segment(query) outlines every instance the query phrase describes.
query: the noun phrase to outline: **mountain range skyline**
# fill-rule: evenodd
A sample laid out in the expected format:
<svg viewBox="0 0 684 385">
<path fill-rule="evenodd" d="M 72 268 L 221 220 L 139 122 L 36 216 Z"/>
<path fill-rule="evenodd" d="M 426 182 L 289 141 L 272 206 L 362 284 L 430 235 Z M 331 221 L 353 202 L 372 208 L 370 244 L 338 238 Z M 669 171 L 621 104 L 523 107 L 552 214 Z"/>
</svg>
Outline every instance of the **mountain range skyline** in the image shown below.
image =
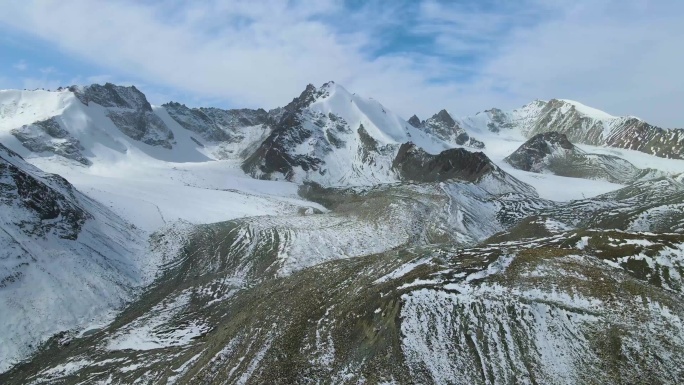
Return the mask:
<svg viewBox="0 0 684 385">
<path fill-rule="evenodd" d="M 273 0 L 253 4 L 241 0 L 213 1 L 192 5 L 167 2 L 110 1 L 102 8 L 84 0 L 9 3 L 0 17 L 0 48 L 4 53 L 0 61 L 0 88 L 55 88 L 60 85 L 100 83 L 135 84 L 144 89 L 154 105 L 173 100 L 193 106 L 271 108 L 286 104 L 291 96 L 309 83 L 320 84 L 333 78 L 360 93 L 375 96 L 396 112 L 426 116 L 438 105 L 465 116 L 493 106 L 509 110 L 535 99 L 566 98 L 583 102 L 615 115 L 635 115 L 662 127 L 684 127 L 684 119 L 678 109 L 684 100 L 679 70 L 684 64 L 678 45 L 684 33 L 677 17 L 684 6 L 675 0 L 617 2 L 613 0 L 569 2 L 541 2 L 534 0 L 512 3 L 491 0 L 455 2 L 431 0 L 387 2 L 324 1 L 312 6 L 306 2 Z M 70 24 L 62 20 L 79 20 Z"/>
</svg>

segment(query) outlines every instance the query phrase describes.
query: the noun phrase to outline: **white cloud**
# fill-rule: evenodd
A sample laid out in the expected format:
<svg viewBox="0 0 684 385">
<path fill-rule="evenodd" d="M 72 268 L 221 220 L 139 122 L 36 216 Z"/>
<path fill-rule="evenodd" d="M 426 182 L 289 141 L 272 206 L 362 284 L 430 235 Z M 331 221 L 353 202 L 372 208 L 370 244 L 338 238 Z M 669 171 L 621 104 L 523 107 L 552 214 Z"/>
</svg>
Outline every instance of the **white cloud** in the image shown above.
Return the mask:
<svg viewBox="0 0 684 385">
<path fill-rule="evenodd" d="M 538 25 L 531 29 L 520 29 L 511 34 L 494 57 L 482 70 L 481 77 L 493 80 L 518 100 L 528 100 L 533 97 L 546 98 L 561 97 L 578 100 L 617 115 L 637 115 L 656 124 L 684 127 L 684 115 L 679 108 L 684 103 L 684 78 L 679 74 L 684 65 L 684 52 L 680 49 L 684 34 L 680 16 L 684 13 L 684 5 L 679 2 L 607 1 L 596 1 L 573 6 L 563 10 L 562 17 Z"/>
<path fill-rule="evenodd" d="M 28 65 L 25 60 L 22 59 L 13 65 L 13 69 L 14 68 L 19 71 L 25 71 L 28 67 Z"/>
<path fill-rule="evenodd" d="M 375 97 L 388 107 L 408 117 L 415 112 L 424 117 L 445 107 L 460 114 L 469 114 L 494 106 L 510 109 L 536 98 L 573 98 L 615 114 L 634 114 L 660 125 L 684 127 L 684 118 L 678 109 L 684 99 L 683 79 L 679 74 L 684 56 L 678 50 L 684 30 L 677 17 L 684 10 L 677 0 L 649 2 L 639 1 L 581 0 L 577 2 L 530 0 L 513 3 L 499 0 L 460 2 L 423 1 L 418 7 L 407 7 L 413 2 L 370 1 L 350 15 L 340 1 L 241 0 L 197 2 L 140 2 L 129 0 L 94 2 L 87 0 L 37 1 L 27 0 L 2 10 L 0 23 L 51 43 L 69 55 L 76 55 L 117 74 L 112 79 L 129 77 L 166 91 L 152 91 L 159 97 L 185 92 L 195 98 L 228 100 L 233 106 L 272 107 L 285 104 L 309 83 L 319 84 L 332 79 L 358 93 Z M 410 46 L 387 47 L 386 38 L 399 27 L 404 34 L 428 39 L 431 50 L 411 51 Z M 372 55 L 373 51 L 384 47 L 382 56 Z"/>
</svg>

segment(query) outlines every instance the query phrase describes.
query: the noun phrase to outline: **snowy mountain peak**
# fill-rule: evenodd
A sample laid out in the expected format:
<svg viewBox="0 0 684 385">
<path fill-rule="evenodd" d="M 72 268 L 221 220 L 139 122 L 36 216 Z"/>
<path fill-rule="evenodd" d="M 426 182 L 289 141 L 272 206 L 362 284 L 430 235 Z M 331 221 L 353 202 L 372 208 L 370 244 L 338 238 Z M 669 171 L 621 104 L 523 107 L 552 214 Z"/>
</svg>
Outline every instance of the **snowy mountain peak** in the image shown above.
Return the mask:
<svg viewBox="0 0 684 385">
<path fill-rule="evenodd" d="M 119 86 L 111 83 L 107 83 L 103 86 L 98 84 L 93 84 L 85 87 L 73 86 L 69 88 L 83 104 L 87 105 L 91 102 L 96 103 L 103 107 L 114 107 L 141 110 L 152 112 L 152 108 L 145 95 L 134 86 Z"/>
<path fill-rule="evenodd" d="M 418 126 L 421 130 L 452 145 L 464 146 L 479 149 L 484 148 L 484 143 L 470 136 L 466 130 L 444 109 L 443 109 L 425 121 L 420 123 Z"/>
<path fill-rule="evenodd" d="M 599 119 L 605 120 L 614 119 L 615 117 L 605 112 L 585 105 L 576 101 L 565 99 L 559 99 L 559 101 L 569 104 L 578 112 L 590 118 Z M 554 99 L 552 102 L 556 101 Z"/>
<path fill-rule="evenodd" d="M 452 127 L 456 125 L 455 121 L 449 113 L 444 109 L 443 109 L 431 117 L 430 119 L 437 123 L 442 123 L 450 127 Z"/>
<path fill-rule="evenodd" d="M 412 125 L 413 127 L 418 128 L 421 126 L 421 121 L 415 114 L 409 118 L 408 123 Z"/>
<path fill-rule="evenodd" d="M 302 93 L 297 97 L 292 100 L 289 104 L 284 107 L 285 111 L 292 112 L 298 112 L 316 102 L 326 98 L 339 92 L 342 94 L 348 93 L 343 87 L 339 86 L 332 81 L 329 81 L 318 88 L 312 84 L 308 84 Z"/>
</svg>

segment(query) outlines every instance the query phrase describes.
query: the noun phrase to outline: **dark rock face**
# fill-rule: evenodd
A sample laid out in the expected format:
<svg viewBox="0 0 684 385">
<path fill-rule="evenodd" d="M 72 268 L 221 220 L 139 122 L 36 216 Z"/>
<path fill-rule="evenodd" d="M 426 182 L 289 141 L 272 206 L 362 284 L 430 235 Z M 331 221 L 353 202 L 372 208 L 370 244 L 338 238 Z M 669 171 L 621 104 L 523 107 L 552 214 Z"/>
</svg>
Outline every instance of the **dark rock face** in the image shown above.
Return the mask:
<svg viewBox="0 0 684 385">
<path fill-rule="evenodd" d="M 307 86 L 300 96 L 293 99 L 289 104 L 284 107 L 285 112 L 299 112 L 304 109 L 308 107 L 319 98 L 324 98 L 329 95 L 328 86 L 334 84 L 334 82 L 330 82 L 323 84 L 320 88 L 316 88 L 313 84 L 308 84 Z"/>
<path fill-rule="evenodd" d="M 576 148 L 568 139 L 566 135 L 556 132 L 549 132 L 536 135 L 530 139 L 511 155 L 504 160 L 519 170 L 531 171 L 535 165 L 540 163 L 545 158 L 556 150 L 561 149 L 572 151 Z"/>
<path fill-rule="evenodd" d="M 587 179 L 604 180 L 614 183 L 623 184 L 632 183 L 639 180 L 647 180 L 661 177 L 665 173 L 652 169 L 639 169 L 626 160 L 612 155 L 594 154 L 587 153 L 573 145 L 564 134 L 553 132 L 537 134 L 504 160 L 515 168 L 538 173 L 547 172 L 562 176 Z"/>
<path fill-rule="evenodd" d="M 104 86 L 97 84 L 90 85 L 82 88 L 73 86 L 69 88 L 83 104 L 88 105 L 91 101 L 105 107 L 114 107 L 139 110 L 152 112 L 152 109 L 144 94 L 134 86 L 129 87 L 119 86 L 107 82 Z"/>
<path fill-rule="evenodd" d="M 39 121 L 10 131 L 26 148 L 34 152 L 39 153 L 50 152 L 81 163 L 88 166 L 92 163 L 82 154 L 83 148 L 80 142 L 68 133 L 54 117 L 43 121 Z"/>
<path fill-rule="evenodd" d="M 567 135 L 568 139 L 575 143 L 622 148 L 634 150 L 665 158 L 684 159 L 684 129 L 678 129 L 666 130 L 649 124 L 639 119 L 631 117 L 619 118 L 607 123 L 582 114 L 573 106 L 562 100 L 553 99 L 547 102 L 538 102 L 542 107 L 539 115 L 527 130 L 529 135 L 552 131 L 556 131 Z M 604 137 L 604 131 L 610 127 L 610 133 L 609 137 Z"/>
<path fill-rule="evenodd" d="M 422 123 L 421 122 L 419 118 L 415 115 L 413 115 L 410 119 L 409 117 L 408 123 L 412 125 L 412 126 L 416 128 L 420 128 Z"/>
<path fill-rule="evenodd" d="M 665 158 L 678 159 L 684 159 L 684 129 L 680 129 L 666 130 L 649 124 L 641 120 L 633 118 L 627 118 L 622 122 L 620 130 L 606 140 L 606 145 L 610 146 L 635 150 L 646 153 Z"/>
<path fill-rule="evenodd" d="M 455 143 L 459 145 L 480 149 L 485 147 L 484 143 L 470 136 L 451 116 L 447 111 L 443 109 L 439 112 L 417 126 L 416 127 L 445 141 Z"/>
<path fill-rule="evenodd" d="M 172 148 L 174 136 L 172 132 L 158 116 L 151 112 L 138 110 L 134 111 L 112 111 L 108 112 L 108 116 L 123 133 L 132 138 L 152 146 L 160 146 L 168 149 Z"/>
<path fill-rule="evenodd" d="M 361 145 L 359 149 L 361 157 L 361 159 L 365 164 L 369 161 L 373 154 L 378 152 L 379 148 L 379 144 L 366 130 L 362 124 L 357 130 L 360 140 L 361 138 Z"/>
<path fill-rule="evenodd" d="M 18 166 L 23 163 L 23 159 L 18 155 L 0 144 L 0 205 L 5 210 L 14 211 L 12 216 L 8 218 L 26 234 L 36 237 L 44 237 L 50 232 L 61 238 L 75 240 L 89 215 L 75 203 L 76 199 L 73 194 L 73 188 L 65 179 L 57 175 L 30 172 Z"/>
<path fill-rule="evenodd" d="M 401 145 L 392 166 L 404 180 L 419 182 L 439 182 L 454 179 L 472 182 L 476 181 L 489 172 L 493 171 L 496 166 L 481 152 L 470 152 L 462 148 L 448 149 L 436 155 L 429 154 L 414 144 L 409 142 Z"/>
<path fill-rule="evenodd" d="M 497 108 L 493 108 L 484 112 L 490 114 L 491 122 L 487 125 L 489 130 L 492 132 L 499 132 L 502 130 L 510 129 L 515 126 L 510 122 L 505 113 L 501 110 Z"/>
<path fill-rule="evenodd" d="M 295 146 L 303 143 L 315 134 L 312 130 L 304 127 L 304 110 L 319 98 L 327 96 L 327 88 L 325 83 L 319 90 L 310 83 L 299 97 L 295 98 L 280 111 L 267 120 L 266 124 L 272 128 L 271 133 L 255 152 L 248 157 L 242 164 L 242 170 L 254 177 L 269 179 L 273 173 L 282 173 L 289 181 L 293 176 L 294 167 L 301 167 L 303 171 L 319 170 L 323 161 L 316 156 L 297 154 L 291 154 L 289 150 Z M 339 117 L 332 115 L 327 117 L 323 116 L 311 117 L 315 124 L 327 124 L 328 121 L 332 121 L 340 131 L 348 130 L 346 123 Z M 329 143 L 342 147 L 345 143 L 336 137 L 332 137 Z M 322 150 L 329 151 L 329 147 Z"/>
<path fill-rule="evenodd" d="M 452 127 L 456 125 L 456 123 L 448 112 L 444 109 L 443 109 L 433 116 L 430 120 L 438 124 L 440 124 L 440 123 L 449 127 Z"/>
<path fill-rule="evenodd" d="M 163 105 L 170 116 L 186 129 L 197 133 L 202 136 L 205 140 L 215 142 L 227 141 L 228 142 L 237 142 L 244 138 L 238 128 L 265 124 L 269 118 L 269 113 L 262 109 L 234 109 L 226 110 L 215 108 L 191 108 L 179 103 L 171 102 Z"/>
<path fill-rule="evenodd" d="M 96 84 L 80 88 L 74 86 L 69 88 L 81 102 L 88 106 L 91 101 L 107 109 L 107 115 L 118 128 L 127 136 L 152 146 L 159 146 L 170 149 L 174 143 L 174 137 L 172 132 L 160 118 L 154 113 L 150 104 L 143 93 L 133 86 L 129 87 L 118 86 L 107 82 L 104 86 Z"/>
</svg>

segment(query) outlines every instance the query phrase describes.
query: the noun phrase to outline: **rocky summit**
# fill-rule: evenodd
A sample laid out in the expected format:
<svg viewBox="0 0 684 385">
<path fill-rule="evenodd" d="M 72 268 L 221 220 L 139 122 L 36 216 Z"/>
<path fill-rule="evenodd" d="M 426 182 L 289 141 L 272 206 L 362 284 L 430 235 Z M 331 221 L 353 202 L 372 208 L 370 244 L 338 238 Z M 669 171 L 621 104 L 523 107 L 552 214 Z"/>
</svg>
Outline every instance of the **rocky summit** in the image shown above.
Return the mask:
<svg viewBox="0 0 684 385">
<path fill-rule="evenodd" d="M 558 175 L 569 177 L 603 180 L 614 183 L 628 183 L 643 179 L 653 179 L 665 175 L 660 171 L 652 168 L 644 169 L 638 168 L 625 159 L 612 155 L 587 153 L 570 142 L 565 134 L 554 132 L 548 132 L 537 134 L 522 145 L 513 153 L 503 160 L 517 169 L 538 173 L 548 172 Z"/>
<path fill-rule="evenodd" d="M 112 84 L 68 87 L 52 91 L 0 90 L 0 344 L 0 384 L 681 384 L 684 377 L 684 158 L 681 130 L 658 128 L 634 117 L 616 117 L 571 100 L 536 101 L 511 111 L 494 108 L 463 118 L 442 109 L 424 121 L 414 115 L 406 120 L 376 100 L 347 91 L 341 84 L 308 85 L 285 106 L 269 109 L 189 107 L 176 101 L 154 106 L 140 89 Z"/>
</svg>

